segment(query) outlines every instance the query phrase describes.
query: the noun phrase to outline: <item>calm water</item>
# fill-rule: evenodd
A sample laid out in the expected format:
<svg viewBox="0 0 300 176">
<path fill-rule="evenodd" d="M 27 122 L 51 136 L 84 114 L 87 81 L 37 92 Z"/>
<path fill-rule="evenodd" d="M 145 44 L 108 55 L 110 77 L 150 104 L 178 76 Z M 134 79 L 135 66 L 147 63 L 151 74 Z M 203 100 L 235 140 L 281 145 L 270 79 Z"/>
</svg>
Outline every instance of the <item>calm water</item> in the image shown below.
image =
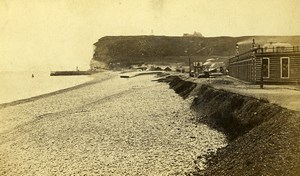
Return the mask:
<svg viewBox="0 0 300 176">
<path fill-rule="evenodd" d="M 21 99 L 29 98 L 35 96 L 43 94 L 48 93 L 62 89 L 75 86 L 91 80 L 92 78 L 88 76 L 50 76 L 50 72 L 0 72 L 0 104 L 9 102 Z M 32 78 L 32 74 L 35 76 Z"/>
</svg>

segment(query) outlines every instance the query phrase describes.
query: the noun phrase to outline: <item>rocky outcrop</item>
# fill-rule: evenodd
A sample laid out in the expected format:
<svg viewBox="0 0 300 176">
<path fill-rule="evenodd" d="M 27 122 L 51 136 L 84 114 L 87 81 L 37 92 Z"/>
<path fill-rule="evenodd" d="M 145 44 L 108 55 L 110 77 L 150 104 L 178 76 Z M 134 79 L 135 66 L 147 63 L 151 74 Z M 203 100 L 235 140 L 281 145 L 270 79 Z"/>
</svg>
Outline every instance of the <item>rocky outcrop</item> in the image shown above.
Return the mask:
<svg viewBox="0 0 300 176">
<path fill-rule="evenodd" d="M 92 59 L 90 62 L 90 66 L 91 70 L 97 70 L 106 69 L 107 68 L 107 64 L 104 62 Z"/>
</svg>

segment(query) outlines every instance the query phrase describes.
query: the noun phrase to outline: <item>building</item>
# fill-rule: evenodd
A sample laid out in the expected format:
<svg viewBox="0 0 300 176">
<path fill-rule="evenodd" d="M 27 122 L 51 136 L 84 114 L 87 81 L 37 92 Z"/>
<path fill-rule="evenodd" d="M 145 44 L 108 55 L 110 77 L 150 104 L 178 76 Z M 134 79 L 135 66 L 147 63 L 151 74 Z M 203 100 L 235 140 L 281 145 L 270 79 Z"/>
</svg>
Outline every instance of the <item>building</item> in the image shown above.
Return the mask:
<svg viewBox="0 0 300 176">
<path fill-rule="evenodd" d="M 208 72 L 217 72 L 224 73 L 226 68 L 225 65 L 225 63 L 223 62 L 218 61 L 218 57 L 217 59 L 211 58 L 212 59 L 207 59 L 205 63 L 203 65 L 203 71 Z"/>
<path fill-rule="evenodd" d="M 194 33 L 193 34 L 185 33 L 184 32 L 183 37 L 203 37 L 203 35 L 199 32 L 194 31 Z"/>
<path fill-rule="evenodd" d="M 193 69 L 193 70 L 190 71 L 193 73 L 189 73 L 192 75 L 196 77 L 197 77 L 201 74 L 203 73 L 203 66 L 202 62 L 193 62 L 193 67 L 192 65 Z"/>
<path fill-rule="evenodd" d="M 229 64 L 228 68 L 230 76 L 237 78 L 244 81 L 253 83 L 257 84 L 262 83 L 276 84 L 289 83 L 296 83 L 300 82 L 300 47 L 296 46 L 286 43 L 267 43 L 261 47 L 260 45 L 256 46 L 254 39 L 253 41 L 251 49 L 243 53 L 239 53 L 238 43 L 236 46 L 237 51 L 237 55 L 229 59 Z"/>
</svg>

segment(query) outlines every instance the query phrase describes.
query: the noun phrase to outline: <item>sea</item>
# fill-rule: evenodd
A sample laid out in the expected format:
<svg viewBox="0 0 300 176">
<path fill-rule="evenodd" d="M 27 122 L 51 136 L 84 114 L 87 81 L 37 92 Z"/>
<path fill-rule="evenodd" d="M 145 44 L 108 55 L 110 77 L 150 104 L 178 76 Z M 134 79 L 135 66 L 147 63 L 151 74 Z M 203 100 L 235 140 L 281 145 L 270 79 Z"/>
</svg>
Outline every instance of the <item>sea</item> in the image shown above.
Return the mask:
<svg viewBox="0 0 300 176">
<path fill-rule="evenodd" d="M 71 87 L 79 85 L 89 81 L 93 79 L 92 77 L 86 75 L 74 76 L 50 76 L 50 71 L 30 71 L 32 72 L 26 71 L 0 71 L 0 104 L 33 97 L 44 94 Z"/>
</svg>

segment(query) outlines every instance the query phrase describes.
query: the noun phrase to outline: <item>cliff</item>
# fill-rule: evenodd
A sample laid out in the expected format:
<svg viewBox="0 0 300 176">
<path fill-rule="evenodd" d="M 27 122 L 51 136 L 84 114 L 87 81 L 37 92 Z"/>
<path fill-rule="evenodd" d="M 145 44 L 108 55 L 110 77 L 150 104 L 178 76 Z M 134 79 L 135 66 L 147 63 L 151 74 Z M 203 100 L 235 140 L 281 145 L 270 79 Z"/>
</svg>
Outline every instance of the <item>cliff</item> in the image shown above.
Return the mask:
<svg viewBox="0 0 300 176">
<path fill-rule="evenodd" d="M 190 56 L 192 60 L 203 61 L 212 57 L 217 57 L 224 61 L 229 57 L 235 55 L 236 51 L 235 44 L 239 43 L 241 52 L 250 49 L 252 41 L 252 39 L 255 39 L 257 44 L 262 44 L 268 42 L 286 42 L 295 45 L 300 45 L 300 36 L 253 36 L 231 37 L 193 37 L 189 36 L 185 37 L 155 36 L 107 36 L 101 38 L 94 44 L 95 48 L 93 57 L 91 63 L 91 67 L 97 67 L 106 68 L 112 65 L 128 66 L 132 64 L 153 63 L 159 64 L 180 63 L 187 63 Z"/>
</svg>

